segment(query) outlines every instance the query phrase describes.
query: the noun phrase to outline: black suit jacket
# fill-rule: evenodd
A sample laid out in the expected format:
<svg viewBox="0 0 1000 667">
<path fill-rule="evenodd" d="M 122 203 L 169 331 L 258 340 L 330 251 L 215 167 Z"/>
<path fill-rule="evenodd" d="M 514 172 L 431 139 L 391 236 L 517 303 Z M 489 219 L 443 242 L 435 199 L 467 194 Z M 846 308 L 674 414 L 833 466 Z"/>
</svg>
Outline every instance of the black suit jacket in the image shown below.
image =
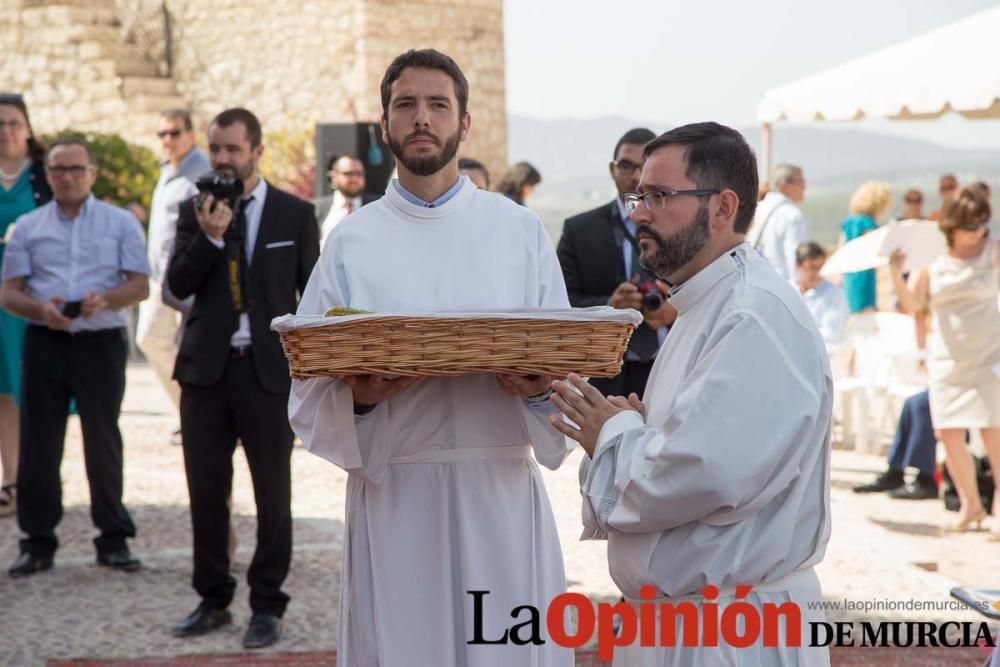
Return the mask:
<svg viewBox="0 0 1000 667">
<path fill-rule="evenodd" d="M 330 194 L 322 197 L 316 198 L 314 202 L 316 209 L 316 215 L 317 223 L 321 226 L 326 218 L 333 203 L 334 195 Z M 370 194 L 366 192 L 361 194 L 362 206 L 369 204 L 380 198 L 380 196 Z"/>
<path fill-rule="evenodd" d="M 270 330 L 271 320 L 277 316 L 294 312 L 319 254 L 318 232 L 313 205 L 279 189 L 269 183 L 249 269 L 251 308 L 249 312 L 253 357 L 259 380 L 266 392 L 287 393 L 290 388 L 289 369 L 277 333 Z M 179 382 L 202 386 L 212 386 L 222 378 L 229 356 L 230 341 L 238 322 L 238 314 L 232 306 L 224 250 L 217 248 L 201 230 L 194 214 L 194 198 L 181 204 L 173 254 L 167 272 L 168 285 L 175 296 L 182 299 L 194 294 L 194 302 L 186 321 L 173 376 Z"/>
<path fill-rule="evenodd" d="M 622 245 L 624 237 L 621 231 L 622 223 L 617 201 L 613 200 L 607 204 L 569 218 L 565 221 L 561 237 L 557 246 L 557 254 L 564 277 L 570 302 L 573 307 L 588 307 L 605 305 L 617 286 L 626 280 Z"/>
</svg>

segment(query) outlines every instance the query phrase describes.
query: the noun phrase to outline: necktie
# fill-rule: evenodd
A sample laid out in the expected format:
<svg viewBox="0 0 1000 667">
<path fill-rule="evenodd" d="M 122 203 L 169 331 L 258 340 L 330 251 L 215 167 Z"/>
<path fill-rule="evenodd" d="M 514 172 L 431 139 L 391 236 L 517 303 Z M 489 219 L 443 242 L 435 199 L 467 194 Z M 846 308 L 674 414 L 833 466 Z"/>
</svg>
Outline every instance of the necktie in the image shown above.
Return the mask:
<svg viewBox="0 0 1000 667">
<path fill-rule="evenodd" d="M 227 250 L 228 270 L 233 309 L 237 313 L 247 312 L 250 308 L 249 275 L 249 264 L 247 254 L 247 228 L 246 209 L 253 200 L 252 196 L 238 202 L 234 214 L 234 220 L 227 232 L 229 236 L 227 240 Z M 236 324 L 238 328 L 238 317 Z"/>
<path fill-rule="evenodd" d="M 345 212 L 345 216 L 350 214 L 353 210 L 352 202 L 348 199 L 347 201 L 346 199 L 343 208 Z"/>
</svg>

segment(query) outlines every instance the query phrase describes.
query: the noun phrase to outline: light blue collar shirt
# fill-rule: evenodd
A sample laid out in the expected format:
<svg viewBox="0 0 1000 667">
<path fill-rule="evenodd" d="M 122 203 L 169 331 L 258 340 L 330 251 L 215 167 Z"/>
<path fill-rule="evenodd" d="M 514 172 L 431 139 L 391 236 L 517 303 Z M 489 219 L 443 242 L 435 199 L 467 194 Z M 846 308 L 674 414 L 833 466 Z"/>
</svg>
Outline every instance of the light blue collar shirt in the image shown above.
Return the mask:
<svg viewBox="0 0 1000 667">
<path fill-rule="evenodd" d="M 398 179 L 393 179 L 392 184 L 400 195 L 410 203 L 427 208 L 433 208 L 443 205 L 458 193 L 462 186 L 465 178 L 460 176 L 456 183 L 452 186 L 444 193 L 432 202 L 428 202 L 407 191 L 399 182 Z"/>
<path fill-rule="evenodd" d="M 140 224 L 130 212 L 96 199 L 91 195 L 84 203 L 75 219 L 68 219 L 54 200 L 18 218 L 3 262 L 3 280 L 25 278 L 25 289 L 28 296 L 42 302 L 55 298 L 70 301 L 83 300 L 89 292 L 102 292 L 121 286 L 125 281 L 125 272 L 149 275 L 145 241 Z M 127 320 L 127 311 L 105 309 L 88 318 L 76 317 L 69 328 L 70 333 L 125 327 Z"/>
</svg>

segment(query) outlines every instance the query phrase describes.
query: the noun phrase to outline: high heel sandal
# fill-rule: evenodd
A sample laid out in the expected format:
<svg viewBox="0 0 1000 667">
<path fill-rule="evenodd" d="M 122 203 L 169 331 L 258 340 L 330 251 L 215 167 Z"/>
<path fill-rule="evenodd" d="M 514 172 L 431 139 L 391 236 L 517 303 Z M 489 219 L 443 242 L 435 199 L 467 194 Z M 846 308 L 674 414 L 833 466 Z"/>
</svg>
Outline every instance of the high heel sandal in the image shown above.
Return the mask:
<svg viewBox="0 0 1000 667">
<path fill-rule="evenodd" d="M 982 509 L 974 515 L 964 520 L 957 521 L 945 527 L 945 532 L 956 533 L 962 533 L 970 531 L 972 524 L 975 524 L 975 531 L 981 530 L 981 525 L 988 515 L 985 509 Z"/>
</svg>

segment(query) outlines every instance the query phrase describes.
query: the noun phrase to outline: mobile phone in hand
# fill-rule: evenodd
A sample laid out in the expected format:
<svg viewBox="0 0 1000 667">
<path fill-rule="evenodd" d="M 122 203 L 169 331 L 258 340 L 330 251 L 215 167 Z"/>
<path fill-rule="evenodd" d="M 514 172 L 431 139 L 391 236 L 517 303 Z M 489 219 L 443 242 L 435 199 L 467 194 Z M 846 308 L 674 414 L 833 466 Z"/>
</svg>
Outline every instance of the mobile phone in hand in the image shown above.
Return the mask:
<svg viewBox="0 0 1000 667">
<path fill-rule="evenodd" d="M 74 319 L 80 316 L 81 312 L 82 301 L 71 301 L 63 303 L 61 311 L 63 316 L 72 319 Z"/>
</svg>

